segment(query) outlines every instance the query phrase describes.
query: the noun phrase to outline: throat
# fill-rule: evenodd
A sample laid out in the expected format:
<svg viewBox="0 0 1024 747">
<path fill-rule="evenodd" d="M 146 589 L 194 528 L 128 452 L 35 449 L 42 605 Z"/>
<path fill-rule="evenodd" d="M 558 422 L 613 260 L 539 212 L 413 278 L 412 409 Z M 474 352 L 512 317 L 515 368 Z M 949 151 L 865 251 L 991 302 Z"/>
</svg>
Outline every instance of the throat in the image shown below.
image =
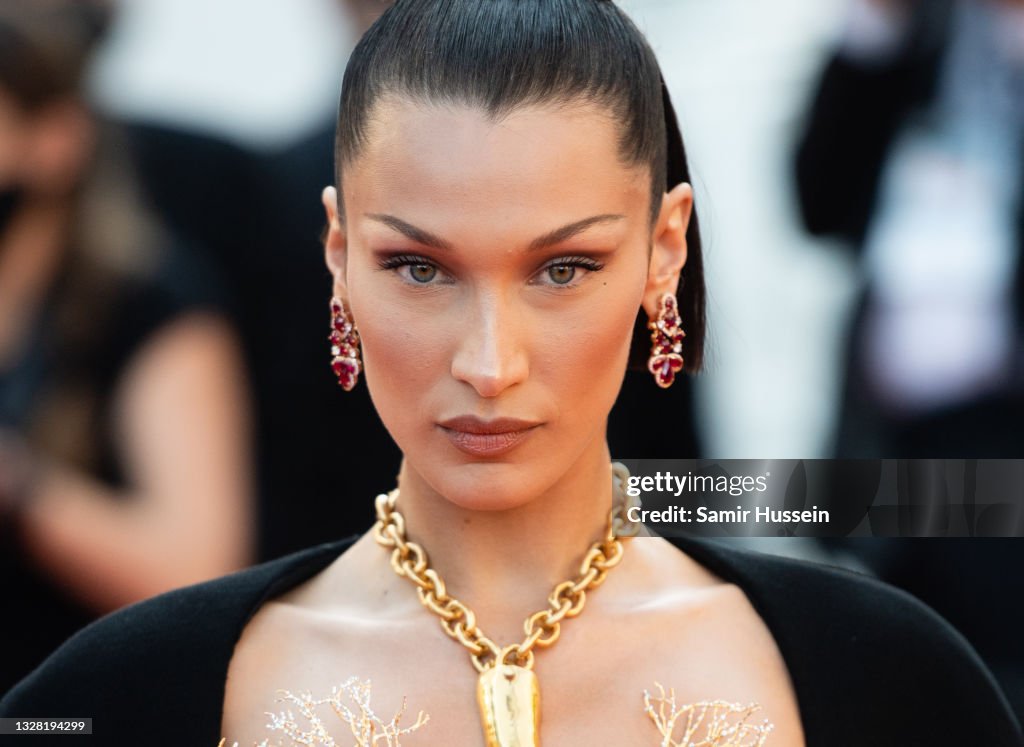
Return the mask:
<svg viewBox="0 0 1024 747">
<path fill-rule="evenodd" d="M 519 618 L 508 625 L 514 630 L 521 630 L 521 617 L 543 604 L 554 585 L 575 575 L 589 548 L 603 537 L 612 503 L 612 480 L 609 460 L 596 474 L 599 480 L 561 484 L 532 499 L 503 510 L 483 511 L 465 508 L 420 485 L 416 475 L 402 466 L 398 507 L 405 519 L 409 539 L 419 545 L 428 557 L 430 566 L 444 579 L 449 593 L 473 607 L 479 617 L 499 624 L 510 617 Z"/>
</svg>

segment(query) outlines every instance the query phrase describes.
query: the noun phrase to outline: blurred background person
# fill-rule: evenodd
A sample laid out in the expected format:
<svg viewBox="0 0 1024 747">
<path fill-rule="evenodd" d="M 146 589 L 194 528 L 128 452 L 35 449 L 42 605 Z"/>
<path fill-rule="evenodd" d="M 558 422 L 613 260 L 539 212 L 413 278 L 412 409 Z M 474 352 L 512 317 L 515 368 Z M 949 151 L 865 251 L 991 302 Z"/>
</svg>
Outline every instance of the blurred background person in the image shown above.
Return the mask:
<svg viewBox="0 0 1024 747">
<path fill-rule="evenodd" d="M 257 558 L 267 559 L 363 530 L 373 522 L 372 507 L 364 499 L 379 492 L 379 474 L 397 474 L 400 455 L 376 415 L 364 387 L 343 397 L 329 366 L 329 306 L 331 280 L 322 260 L 323 213 L 318 194 L 333 180 L 333 112 L 347 55 L 373 10 L 371 3 L 360 4 L 360 13 L 350 16 L 339 0 L 222 2 L 144 0 L 127 4 L 98 68 L 98 99 L 122 121 L 138 161 L 142 187 L 168 224 L 203 250 L 234 313 L 232 320 L 241 337 L 255 408 L 258 505 Z M 239 17 L 246 18 L 245 33 L 233 32 Z"/>
<path fill-rule="evenodd" d="M 1020 423 L 1024 413 L 1024 265 L 1020 261 L 1024 224 L 1021 198 L 1024 181 L 1024 3 L 1019 0 L 852 0 L 844 34 L 820 81 L 797 156 L 797 183 L 805 224 L 815 234 L 841 236 L 857 249 L 865 285 L 849 335 L 845 386 L 833 452 L 842 457 L 1021 457 Z"/>
<path fill-rule="evenodd" d="M 1024 2 L 1017 0 L 850 0 L 840 39 L 821 76 L 797 150 L 796 175 L 802 215 L 810 232 L 843 238 L 856 254 L 864 285 L 852 319 L 845 356 L 845 382 L 832 449 L 835 457 L 978 458 L 1022 458 L 1021 422 L 1024 417 L 1024 175 Z M 827 547 L 858 559 L 881 578 L 907 589 L 940 612 L 974 643 L 994 672 L 1019 716 L 1024 718 L 1024 649 L 1018 632 L 1024 615 L 1024 579 L 1016 570 L 1024 556 L 1021 540 L 842 539 L 828 541 Z M 913 467 L 914 479 L 927 479 L 928 464 Z"/>
<path fill-rule="evenodd" d="M 105 7 L 79 0 L 3 0 L 0 4 L 0 534 L 0 586 L 4 591 L 4 652 L 0 660 L 0 691 L 5 691 L 79 627 L 100 614 L 160 592 L 244 567 L 253 559 L 247 388 L 236 340 L 184 248 L 174 243 L 135 195 L 125 154 L 114 132 L 95 117 L 78 89 L 89 55 L 108 21 Z"/>
</svg>

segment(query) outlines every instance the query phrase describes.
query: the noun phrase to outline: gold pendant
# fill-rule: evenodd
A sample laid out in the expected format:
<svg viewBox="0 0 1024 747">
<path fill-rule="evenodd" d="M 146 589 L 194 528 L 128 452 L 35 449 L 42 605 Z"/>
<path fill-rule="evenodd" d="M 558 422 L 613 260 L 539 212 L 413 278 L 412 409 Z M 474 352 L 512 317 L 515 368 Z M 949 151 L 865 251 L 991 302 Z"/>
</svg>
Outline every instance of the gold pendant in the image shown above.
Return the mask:
<svg viewBox="0 0 1024 747">
<path fill-rule="evenodd" d="M 540 704 L 538 681 L 534 671 L 520 666 L 500 663 L 479 674 L 477 696 L 487 747 L 539 747 L 539 736 Z"/>
</svg>

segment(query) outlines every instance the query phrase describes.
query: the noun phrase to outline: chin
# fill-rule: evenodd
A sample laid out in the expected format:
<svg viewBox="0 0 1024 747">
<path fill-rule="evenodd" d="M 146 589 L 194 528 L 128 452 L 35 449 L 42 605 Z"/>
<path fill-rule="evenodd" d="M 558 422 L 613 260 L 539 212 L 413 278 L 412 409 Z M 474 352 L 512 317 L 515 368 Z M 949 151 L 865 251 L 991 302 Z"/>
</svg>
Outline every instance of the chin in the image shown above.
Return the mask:
<svg viewBox="0 0 1024 747">
<path fill-rule="evenodd" d="M 441 467 L 442 472 L 436 468 L 422 474 L 429 484 L 449 502 L 463 509 L 475 511 L 503 511 L 516 509 L 531 502 L 546 487 L 537 479 L 544 470 L 539 470 L 535 464 L 487 461 L 456 464 L 448 464 Z"/>
</svg>

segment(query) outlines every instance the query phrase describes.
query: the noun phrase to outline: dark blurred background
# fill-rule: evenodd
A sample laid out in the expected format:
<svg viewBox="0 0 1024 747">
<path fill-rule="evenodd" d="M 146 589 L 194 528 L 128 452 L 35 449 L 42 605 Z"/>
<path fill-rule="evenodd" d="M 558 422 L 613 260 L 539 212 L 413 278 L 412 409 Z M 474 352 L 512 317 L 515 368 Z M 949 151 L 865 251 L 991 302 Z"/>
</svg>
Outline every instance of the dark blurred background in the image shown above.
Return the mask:
<svg viewBox="0 0 1024 747">
<path fill-rule="evenodd" d="M 0 0 L 0 517 L 0 578 L 17 614 L 5 616 L 0 693 L 87 620 L 127 602 L 369 527 L 374 495 L 392 488 L 399 458 L 361 386 L 345 394 L 330 374 L 327 335 L 330 279 L 322 261 L 320 190 L 332 182 L 333 115 L 346 57 L 358 36 L 387 3 L 370 0 L 121 0 Z M 1024 393 L 1022 246 L 1024 239 L 1024 3 L 1014 0 L 715 0 L 634 0 L 620 3 L 648 36 L 661 61 L 686 138 L 707 251 L 710 339 L 707 373 L 663 393 L 644 372 L 630 372 L 609 429 L 613 455 L 632 458 L 1020 457 Z M 769 541 L 759 548 L 842 564 L 889 579 L 924 598 L 969 636 L 1024 714 L 1024 651 L 1017 631 L 1024 620 L 1023 544 L 1017 540 Z"/>
</svg>

